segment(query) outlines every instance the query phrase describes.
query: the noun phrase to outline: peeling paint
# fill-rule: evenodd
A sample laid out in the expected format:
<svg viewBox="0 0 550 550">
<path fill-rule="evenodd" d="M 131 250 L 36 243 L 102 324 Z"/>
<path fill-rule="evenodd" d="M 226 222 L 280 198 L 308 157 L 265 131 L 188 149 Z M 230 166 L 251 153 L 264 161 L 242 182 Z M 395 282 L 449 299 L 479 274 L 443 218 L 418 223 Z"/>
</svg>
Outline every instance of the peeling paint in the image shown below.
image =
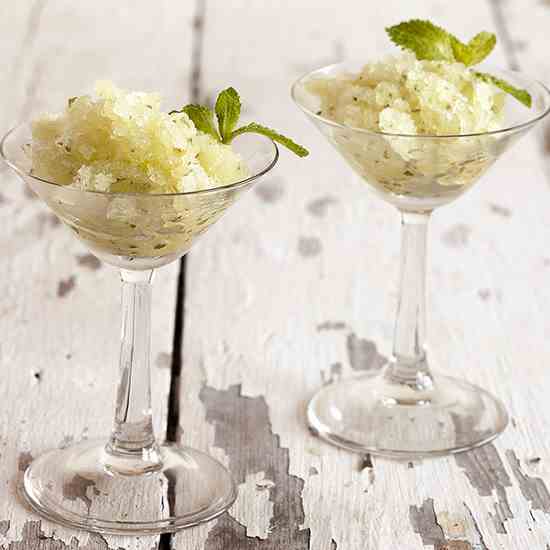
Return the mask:
<svg viewBox="0 0 550 550">
<path fill-rule="evenodd" d="M 10 520 L 1 520 L 0 523 L 0 535 L 5 536 L 6 536 L 9 530 L 10 526 Z"/>
<path fill-rule="evenodd" d="M 359 472 L 367 472 L 369 485 L 372 485 L 375 480 L 375 473 L 374 466 L 370 452 L 362 456 L 359 465 Z"/>
<path fill-rule="evenodd" d="M 432 545 L 438 548 L 438 545 L 445 543 L 445 537 L 442 527 L 438 524 L 434 508 L 434 503 L 433 499 L 426 499 L 419 508 L 413 504 L 409 508 L 409 516 L 414 532 L 420 535 L 422 542 L 425 546 Z"/>
<path fill-rule="evenodd" d="M 497 501 L 494 505 L 495 514 L 491 516 L 497 533 L 506 534 L 505 522 L 514 517 L 509 504 L 506 492 L 506 487 L 511 487 L 512 483 L 503 463 L 494 445 L 491 443 L 474 450 L 454 455 L 456 463 L 464 472 L 470 483 L 477 491 L 480 496 L 488 497 L 496 494 Z"/>
<path fill-rule="evenodd" d="M 331 539 L 331 550 L 337 550 L 337 544 L 335 540 L 333 539 Z"/>
<path fill-rule="evenodd" d="M 328 377 L 324 372 L 321 372 L 322 381 L 324 385 L 330 384 L 335 382 L 341 379 L 342 373 L 342 363 L 336 362 L 330 366 Z"/>
<path fill-rule="evenodd" d="M 269 498 L 273 505 L 273 516 L 270 523 L 269 538 L 265 540 L 246 537 L 246 528 L 228 514 L 221 517 L 210 531 L 203 550 L 218 550 L 222 548 L 231 548 L 231 550 L 279 550 L 283 548 L 290 550 L 309 550 L 310 530 L 300 528 L 305 519 L 302 500 L 303 480 L 296 476 L 289 474 L 289 450 L 280 446 L 280 437 L 272 431 L 268 408 L 264 396 L 254 397 L 243 396 L 239 384 L 224 390 L 217 390 L 206 386 L 201 390 L 200 397 L 206 408 L 206 420 L 215 426 L 214 445 L 224 450 L 229 460 L 229 468 L 238 484 L 245 483 L 247 475 L 264 471 L 266 478 L 273 481 L 274 485 L 269 491 Z M 237 425 L 241 426 L 238 431 L 233 428 Z"/>
<path fill-rule="evenodd" d="M 479 298 L 483 301 L 488 301 L 491 296 L 491 292 L 490 289 L 487 289 L 486 288 L 478 290 L 478 294 Z"/>
<path fill-rule="evenodd" d="M 19 453 L 18 460 L 18 471 L 20 472 L 24 472 L 33 460 L 33 457 L 31 453 L 27 451 L 26 451 Z"/>
<path fill-rule="evenodd" d="M 11 542 L 5 546 L 1 546 L 2 550 L 78 550 L 109 550 L 109 547 L 104 537 L 96 533 L 89 533 L 86 545 L 81 545 L 75 536 L 72 537 L 71 541 L 68 545 L 62 540 L 53 536 L 48 536 L 41 530 L 41 521 L 27 521 L 24 525 L 22 531 L 22 536 L 20 540 Z"/>
<path fill-rule="evenodd" d="M 446 538 L 442 527 L 435 513 L 434 504 L 433 499 L 429 498 L 424 500 L 421 506 L 410 506 L 409 511 L 409 516 L 414 532 L 420 535 L 422 542 L 424 546 L 433 546 L 434 550 L 475 550 L 470 542 L 463 540 L 456 539 L 450 540 Z M 478 550 L 487 550 L 484 546 Z"/>
<path fill-rule="evenodd" d="M 58 448 L 63 449 L 68 447 L 73 444 L 74 440 L 74 437 L 70 435 L 65 435 L 60 443 L 59 442 Z"/>
<path fill-rule="evenodd" d="M 313 466 L 309 468 L 309 472 L 308 473 L 310 477 L 312 476 L 319 475 L 319 471 L 315 466 L 314 468 Z"/>
<path fill-rule="evenodd" d="M 322 249 L 322 244 L 320 240 L 316 237 L 300 237 L 298 243 L 298 252 L 302 257 L 307 258 L 314 257 L 320 254 Z"/>
<path fill-rule="evenodd" d="M 316 199 L 308 203 L 306 207 L 306 211 L 313 216 L 320 218 L 324 217 L 327 213 L 329 206 L 339 203 L 337 199 L 331 196 L 324 196 Z"/>
<path fill-rule="evenodd" d="M 269 181 L 266 181 L 255 187 L 255 192 L 260 199 L 264 202 L 269 204 L 274 203 L 280 200 L 284 195 L 284 188 L 281 180 L 277 179 L 273 179 Z"/>
<path fill-rule="evenodd" d="M 74 275 L 66 279 L 59 280 L 57 291 L 57 295 L 60 299 L 64 297 L 75 288 L 76 278 Z"/>
<path fill-rule="evenodd" d="M 467 246 L 472 231 L 470 227 L 464 224 L 456 224 L 442 234 L 442 242 L 446 245 L 453 248 L 459 248 Z"/>
<path fill-rule="evenodd" d="M 512 213 L 512 212 L 509 208 L 499 205 L 495 203 L 489 203 L 489 208 L 492 213 L 496 214 L 505 218 L 507 218 L 511 217 Z"/>
<path fill-rule="evenodd" d="M 166 368 L 170 368 L 171 366 L 172 355 L 170 353 L 164 352 L 159 352 L 156 357 L 155 362 L 156 367 L 163 369 Z"/>
<path fill-rule="evenodd" d="M 526 474 L 522 471 L 520 461 L 513 450 L 507 450 L 505 453 L 513 473 L 518 482 L 520 490 L 525 499 L 530 502 L 532 509 L 541 510 L 546 514 L 550 514 L 550 494 L 543 480 L 538 477 L 532 477 Z"/>
<path fill-rule="evenodd" d="M 347 343 L 348 358 L 351 366 L 354 370 L 365 371 L 377 370 L 387 363 L 387 359 L 383 355 L 379 354 L 375 343 L 365 339 L 357 337 L 354 333 L 348 334 Z"/>
<path fill-rule="evenodd" d="M 85 253 L 87 254 L 82 254 L 77 256 L 77 261 L 79 265 L 86 267 L 92 270 L 96 270 L 100 269 L 102 264 L 100 260 L 94 255 L 90 253 Z"/>
<path fill-rule="evenodd" d="M 324 331 L 333 331 L 344 330 L 348 327 L 346 323 L 341 321 L 326 321 L 317 325 L 317 329 L 319 332 Z"/>
</svg>

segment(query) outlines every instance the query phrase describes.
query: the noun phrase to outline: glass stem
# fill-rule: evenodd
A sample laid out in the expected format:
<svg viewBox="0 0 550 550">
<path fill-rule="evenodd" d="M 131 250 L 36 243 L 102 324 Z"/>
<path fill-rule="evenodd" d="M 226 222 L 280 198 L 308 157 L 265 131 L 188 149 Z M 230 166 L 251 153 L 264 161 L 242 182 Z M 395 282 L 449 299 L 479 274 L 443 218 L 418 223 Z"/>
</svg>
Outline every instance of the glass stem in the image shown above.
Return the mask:
<svg viewBox="0 0 550 550">
<path fill-rule="evenodd" d="M 427 233 L 430 213 L 415 213 L 401 212 L 401 257 L 399 294 L 394 336 L 393 356 L 385 375 L 391 383 L 403 384 L 420 391 L 430 390 L 433 384 L 427 361 L 425 348 L 426 326 L 425 286 L 426 278 L 427 244 Z"/>
<path fill-rule="evenodd" d="M 153 270 L 141 271 L 133 271 L 121 269 L 120 273 L 122 282 L 122 327 L 120 357 L 120 376 L 117 392 L 114 424 L 111 436 L 105 450 L 105 465 L 109 468 L 123 474 L 138 474 L 160 468 L 161 460 L 153 429 L 150 381 L 150 338 L 151 298 Z"/>
</svg>

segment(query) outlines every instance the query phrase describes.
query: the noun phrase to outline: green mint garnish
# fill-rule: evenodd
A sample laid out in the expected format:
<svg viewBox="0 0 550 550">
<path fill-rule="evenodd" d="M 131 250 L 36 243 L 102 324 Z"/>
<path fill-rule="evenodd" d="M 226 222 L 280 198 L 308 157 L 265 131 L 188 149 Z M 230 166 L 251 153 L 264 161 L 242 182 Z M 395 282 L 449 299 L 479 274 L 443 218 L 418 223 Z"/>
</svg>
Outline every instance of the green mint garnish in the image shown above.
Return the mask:
<svg viewBox="0 0 550 550">
<path fill-rule="evenodd" d="M 68 107 L 70 108 L 72 105 L 78 98 L 77 96 L 73 97 L 70 97 L 68 100 Z"/>
<path fill-rule="evenodd" d="M 493 33 L 481 32 L 476 35 L 466 44 L 450 33 L 429 21 L 414 19 L 385 29 L 391 40 L 399 47 L 412 51 L 419 60 L 424 60 L 450 62 L 459 62 L 468 67 L 476 65 L 482 61 L 489 55 L 496 45 L 496 37 Z M 476 76 L 485 82 L 489 82 L 511 95 L 527 107 L 531 108 L 532 100 L 530 94 L 525 90 L 518 89 L 501 79 L 485 73 L 473 72 Z"/>
<path fill-rule="evenodd" d="M 217 98 L 215 106 L 215 110 L 218 123 L 219 133 L 223 142 L 226 143 L 230 138 L 232 132 L 237 124 L 240 117 L 241 109 L 241 104 L 239 95 L 235 89 L 230 87 L 220 93 Z"/>
<path fill-rule="evenodd" d="M 450 37 L 455 59 L 467 66 L 475 65 L 481 62 L 489 55 L 496 45 L 496 34 L 483 31 L 476 35 L 466 44 L 463 43 L 455 37 L 451 35 Z"/>
<path fill-rule="evenodd" d="M 220 139 L 214 123 L 214 116 L 212 110 L 204 106 L 190 104 L 182 108 L 182 111 L 186 113 L 193 122 L 196 128 L 200 131 L 210 135 L 214 138 L 219 141 Z"/>
<path fill-rule="evenodd" d="M 444 61 L 452 62 L 455 60 L 452 46 L 449 34 L 443 29 L 428 21 L 415 19 L 390 27 L 386 28 L 386 31 L 393 42 L 401 48 L 411 50 L 419 60 Z"/>
<path fill-rule="evenodd" d="M 289 138 L 269 128 L 256 123 L 252 123 L 236 128 L 241 112 L 241 103 L 239 95 L 235 89 L 230 87 L 224 90 L 218 95 L 215 105 L 215 112 L 218 125 L 216 130 L 213 111 L 205 106 L 193 105 L 187 105 L 180 111 L 173 111 L 169 114 L 184 111 L 193 122 L 198 130 L 208 134 L 221 143 L 228 144 L 236 137 L 244 133 L 255 133 L 263 135 L 284 146 L 300 157 L 304 157 L 309 154 L 308 150 L 293 141 Z"/>
<path fill-rule="evenodd" d="M 530 94 L 525 90 L 519 89 L 510 84 L 503 80 L 489 74 L 475 71 L 475 75 L 485 82 L 489 82 L 501 89 L 505 92 L 511 95 L 519 101 L 529 108 L 531 108 L 532 104 L 532 99 Z"/>
</svg>

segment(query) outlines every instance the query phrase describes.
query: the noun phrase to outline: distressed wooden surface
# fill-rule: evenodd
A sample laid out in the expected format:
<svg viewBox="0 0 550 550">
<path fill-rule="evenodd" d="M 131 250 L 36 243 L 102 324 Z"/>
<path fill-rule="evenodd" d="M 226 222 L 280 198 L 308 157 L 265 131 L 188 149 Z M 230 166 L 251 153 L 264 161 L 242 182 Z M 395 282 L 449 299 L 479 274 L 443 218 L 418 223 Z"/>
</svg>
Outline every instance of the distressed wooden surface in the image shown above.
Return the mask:
<svg viewBox="0 0 550 550">
<path fill-rule="evenodd" d="M 120 303 L 117 271 L 101 264 L 47 211 L 2 165 L 0 193 L 0 257 L 2 277 L 0 284 L 0 373 L 0 549 L 85 547 L 90 550 L 121 547 L 147 550 L 158 545 L 158 537 L 130 538 L 108 538 L 72 531 L 42 520 L 24 507 L 16 496 L 16 487 L 27 462 L 45 450 L 86 438 L 106 436 L 110 432 L 117 376 Z M 156 2 L 156 7 L 132 2 L 82 2 L 34 0 L 1 3 L 0 40 L 2 55 L 0 124 L 2 133 L 20 117 L 36 113 L 65 100 L 69 89 L 79 93 L 88 89 L 96 78 L 112 78 L 130 87 L 160 89 L 174 103 L 188 99 L 191 59 L 187 53 L 175 64 L 168 49 L 177 44 L 185 53 L 191 50 L 193 3 Z M 157 432 L 164 433 L 170 372 L 178 265 L 158 271 L 154 293 L 153 324 L 153 390 Z M 75 499 L 87 499 L 86 486 L 75 486 L 70 488 Z"/>
<path fill-rule="evenodd" d="M 349 0 L 339 2 L 250 0 L 143 3 L 38 1 L 5 4 L 0 26 L 5 70 L 0 74 L 5 109 L 0 112 L 2 130 L 23 113 L 89 87 L 94 78 L 110 77 L 129 87 L 159 89 L 174 104 L 192 95 L 205 99 L 230 82 L 239 89 L 248 107 L 244 116 L 283 129 L 311 148 L 312 156 L 304 162 L 285 153 L 275 173 L 257 186 L 208 234 L 187 261 L 183 333 L 177 333 L 176 362 L 171 359 L 177 266 L 158 271 L 153 327 L 155 401 L 159 433 L 165 429 L 168 386 L 181 357 L 181 390 L 173 396 L 168 429 L 184 442 L 212 452 L 231 468 L 239 485 L 239 498 L 229 513 L 214 523 L 159 539 L 104 538 L 59 528 L 25 510 L 15 496 L 18 468 L 44 449 L 108 431 L 116 372 L 118 285 L 114 271 L 96 265 L 65 229 L 54 225 L 47 212 L 3 168 L 0 208 L 4 231 L 0 239 L 3 262 L 0 359 L 3 376 L 0 385 L 0 548 L 175 548 L 179 549 L 412 550 L 427 548 L 462 550 L 546 550 L 550 545 L 550 409 L 546 406 L 550 377 L 547 371 L 550 293 L 546 284 L 550 269 L 549 230 L 545 215 L 550 208 L 548 130 L 532 134 L 501 160 L 476 189 L 434 215 L 430 246 L 429 336 L 432 362 L 437 368 L 480 384 L 503 399 L 513 419 L 509 428 L 493 445 L 454 457 L 411 463 L 355 455 L 331 447 L 309 436 L 304 423 L 304 404 L 321 383 L 382 362 L 390 353 L 397 284 L 398 218 L 395 211 L 370 194 L 289 101 L 290 81 L 307 70 L 346 57 L 375 57 L 388 49 L 382 27 L 408 17 L 429 17 L 467 37 L 481 29 L 496 29 L 500 39 L 494 62 L 522 69 L 550 82 L 550 65 L 546 51 L 550 6 L 546 0 L 385 2 L 382 15 L 374 4 Z"/>
</svg>

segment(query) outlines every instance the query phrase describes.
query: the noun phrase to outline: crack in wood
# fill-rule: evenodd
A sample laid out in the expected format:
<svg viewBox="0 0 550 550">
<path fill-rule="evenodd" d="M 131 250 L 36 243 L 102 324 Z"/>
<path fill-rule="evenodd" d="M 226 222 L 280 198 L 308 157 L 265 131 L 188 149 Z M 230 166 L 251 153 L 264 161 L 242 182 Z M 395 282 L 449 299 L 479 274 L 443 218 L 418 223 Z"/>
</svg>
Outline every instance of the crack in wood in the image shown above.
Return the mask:
<svg viewBox="0 0 550 550">
<path fill-rule="evenodd" d="M 547 514 L 550 514 L 550 493 L 543 480 L 538 477 L 532 477 L 526 474 L 522 471 L 520 461 L 513 450 L 507 450 L 505 453 L 513 473 L 519 485 L 520 490 L 524 498 L 530 502 L 532 509 L 536 510 L 540 510 Z"/>
<path fill-rule="evenodd" d="M 181 258 L 179 265 L 179 271 L 177 283 L 176 304 L 172 353 L 170 368 L 170 384 L 168 402 L 167 420 L 165 438 L 169 442 L 178 442 L 181 438 L 180 415 L 180 394 L 185 314 L 187 255 Z M 191 76 L 191 102 L 196 103 L 200 102 L 203 40 L 206 8 L 206 0 L 196 0 L 192 29 Z M 173 508 L 175 500 L 175 484 L 172 478 L 167 474 L 167 490 L 166 499 L 169 507 Z M 164 533 L 159 536 L 158 550 L 168 550 L 172 549 L 173 533 Z"/>
<path fill-rule="evenodd" d="M 476 490 L 480 496 L 487 497 L 495 495 L 498 501 L 494 503 L 495 513 L 490 516 L 495 526 L 496 531 L 501 534 L 506 534 L 505 522 L 514 517 L 509 504 L 506 492 L 506 487 L 512 487 L 512 482 L 494 444 L 491 443 L 474 450 L 454 455 L 456 464 L 462 469 L 471 484 Z"/>
<path fill-rule="evenodd" d="M 484 541 L 484 539 L 480 529 L 476 521 L 472 512 L 465 502 L 463 504 L 468 513 L 470 519 L 474 528 L 476 534 L 478 538 L 478 540 L 475 545 L 475 550 L 489 550 Z"/>
<path fill-rule="evenodd" d="M 215 426 L 214 445 L 224 450 L 229 460 L 229 468 L 238 484 L 245 483 L 247 475 L 264 472 L 266 478 L 272 480 L 274 485 L 269 488 L 269 499 L 273 504 L 273 515 L 270 522 L 269 537 L 264 540 L 254 537 L 247 537 L 246 528 L 228 514 L 219 519 L 208 535 L 204 550 L 220 550 L 230 548 L 234 550 L 273 550 L 283 548 L 291 550 L 309 550 L 310 530 L 300 528 L 305 519 L 302 497 L 304 480 L 289 473 L 290 461 L 289 449 L 281 447 L 279 435 L 273 433 L 267 404 L 263 396 L 255 397 L 242 396 L 241 385 L 234 385 L 225 390 L 219 390 L 206 386 L 201 390 L 200 398 L 205 407 L 207 421 Z M 240 426 L 239 430 L 235 430 L 234 426 Z"/>
</svg>

